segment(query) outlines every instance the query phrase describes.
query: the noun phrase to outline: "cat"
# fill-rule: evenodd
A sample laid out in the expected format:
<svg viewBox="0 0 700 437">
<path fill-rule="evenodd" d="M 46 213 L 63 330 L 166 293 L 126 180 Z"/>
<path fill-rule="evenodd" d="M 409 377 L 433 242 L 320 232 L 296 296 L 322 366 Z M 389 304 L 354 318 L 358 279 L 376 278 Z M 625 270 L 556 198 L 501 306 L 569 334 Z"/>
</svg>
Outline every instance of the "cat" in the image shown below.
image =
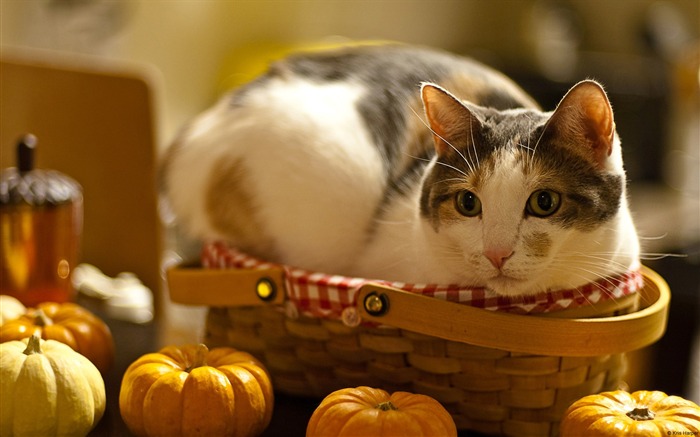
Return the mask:
<svg viewBox="0 0 700 437">
<path fill-rule="evenodd" d="M 502 73 L 471 59 L 435 49 L 398 44 L 374 46 L 356 46 L 293 55 L 273 64 L 265 74 L 228 94 L 186 126 L 165 155 L 162 165 L 166 197 L 185 234 L 200 240 L 226 240 L 254 256 L 315 271 L 375 279 L 420 283 L 457 284 L 484 287 L 500 295 L 514 296 L 575 287 L 636 267 L 640 247 L 628 204 L 622 154 L 610 102 L 601 84 L 587 79 L 573 86 L 553 111 L 545 113 L 527 93 Z"/>
</svg>

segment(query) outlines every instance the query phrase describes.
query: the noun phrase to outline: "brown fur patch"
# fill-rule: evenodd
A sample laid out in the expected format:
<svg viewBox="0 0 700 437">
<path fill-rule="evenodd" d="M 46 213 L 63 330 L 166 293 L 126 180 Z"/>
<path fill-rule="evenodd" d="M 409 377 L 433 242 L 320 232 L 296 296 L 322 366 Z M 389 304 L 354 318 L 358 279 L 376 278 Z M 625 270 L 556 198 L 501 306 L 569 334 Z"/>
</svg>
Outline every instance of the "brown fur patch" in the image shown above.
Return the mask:
<svg viewBox="0 0 700 437">
<path fill-rule="evenodd" d="M 253 199 L 246 187 L 246 175 L 244 166 L 238 161 L 220 161 L 213 170 L 206 194 L 205 205 L 212 226 L 218 231 L 226 235 L 241 249 L 255 255 L 271 257 L 273 250 L 273 242 L 265 233 L 257 218 Z"/>
<path fill-rule="evenodd" d="M 548 234 L 541 232 L 535 232 L 524 236 L 524 244 L 526 248 L 527 254 L 536 257 L 546 257 L 552 244 L 552 241 Z"/>
</svg>

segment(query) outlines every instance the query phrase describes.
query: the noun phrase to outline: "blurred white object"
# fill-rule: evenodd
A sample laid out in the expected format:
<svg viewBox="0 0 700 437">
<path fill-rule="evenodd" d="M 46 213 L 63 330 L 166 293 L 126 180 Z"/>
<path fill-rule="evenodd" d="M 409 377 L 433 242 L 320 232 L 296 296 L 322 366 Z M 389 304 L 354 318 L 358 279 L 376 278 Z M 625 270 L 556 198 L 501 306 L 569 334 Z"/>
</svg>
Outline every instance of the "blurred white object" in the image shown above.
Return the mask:
<svg viewBox="0 0 700 437">
<path fill-rule="evenodd" d="M 73 270 L 72 281 L 74 288 L 86 296 L 103 300 L 107 315 L 112 318 L 137 323 L 145 323 L 153 320 L 153 296 L 151 290 L 147 287 L 132 273 L 120 273 L 117 277 L 113 278 L 105 275 L 95 266 L 88 264 L 80 264 Z"/>
</svg>

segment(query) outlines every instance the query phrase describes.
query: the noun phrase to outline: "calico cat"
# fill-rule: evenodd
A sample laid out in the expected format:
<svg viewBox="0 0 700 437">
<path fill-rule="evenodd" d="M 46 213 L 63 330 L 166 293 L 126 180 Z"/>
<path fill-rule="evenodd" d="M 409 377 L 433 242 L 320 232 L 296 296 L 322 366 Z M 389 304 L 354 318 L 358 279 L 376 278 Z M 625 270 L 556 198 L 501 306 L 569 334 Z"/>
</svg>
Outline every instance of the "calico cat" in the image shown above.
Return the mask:
<svg viewBox="0 0 700 437">
<path fill-rule="evenodd" d="M 523 90 L 499 72 L 474 61 L 437 50 L 400 45 L 349 47 L 317 53 L 300 53 L 273 64 L 266 74 L 229 94 L 187 126 L 166 155 L 163 167 L 167 199 L 185 233 L 199 239 L 222 239 L 255 256 L 316 271 L 395 281 L 483 286 L 504 296 L 575 287 L 634 267 L 638 261 L 639 244 L 626 199 L 626 182 L 620 146 L 609 101 L 601 85 L 589 80 L 578 83 L 564 97 L 553 112 L 543 112 Z"/>
</svg>

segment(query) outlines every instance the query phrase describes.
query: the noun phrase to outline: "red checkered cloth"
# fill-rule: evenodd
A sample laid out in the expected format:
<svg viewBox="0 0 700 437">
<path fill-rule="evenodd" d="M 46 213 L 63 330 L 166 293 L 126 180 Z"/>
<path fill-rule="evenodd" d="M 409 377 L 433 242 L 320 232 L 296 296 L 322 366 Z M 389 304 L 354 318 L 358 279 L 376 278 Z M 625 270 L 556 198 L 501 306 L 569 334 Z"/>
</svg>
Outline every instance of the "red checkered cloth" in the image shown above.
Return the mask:
<svg viewBox="0 0 700 437">
<path fill-rule="evenodd" d="M 500 296 L 481 287 L 468 287 L 455 285 L 415 284 L 396 282 L 372 280 L 313 272 L 294 267 L 267 262 L 241 252 L 223 242 L 214 242 L 204 245 L 201 259 L 203 267 L 215 269 L 235 268 L 244 269 L 261 269 L 273 267 L 282 267 L 285 273 L 285 285 L 288 303 L 292 303 L 294 312 L 313 317 L 341 319 L 346 308 L 353 308 L 357 305 L 355 301 L 359 288 L 366 283 L 377 283 L 406 291 L 488 310 L 522 314 L 531 314 L 544 313 L 576 308 L 626 296 L 636 292 L 643 286 L 643 279 L 639 269 L 634 269 L 619 275 L 604 278 L 574 289 L 550 291 L 528 296 Z"/>
</svg>

